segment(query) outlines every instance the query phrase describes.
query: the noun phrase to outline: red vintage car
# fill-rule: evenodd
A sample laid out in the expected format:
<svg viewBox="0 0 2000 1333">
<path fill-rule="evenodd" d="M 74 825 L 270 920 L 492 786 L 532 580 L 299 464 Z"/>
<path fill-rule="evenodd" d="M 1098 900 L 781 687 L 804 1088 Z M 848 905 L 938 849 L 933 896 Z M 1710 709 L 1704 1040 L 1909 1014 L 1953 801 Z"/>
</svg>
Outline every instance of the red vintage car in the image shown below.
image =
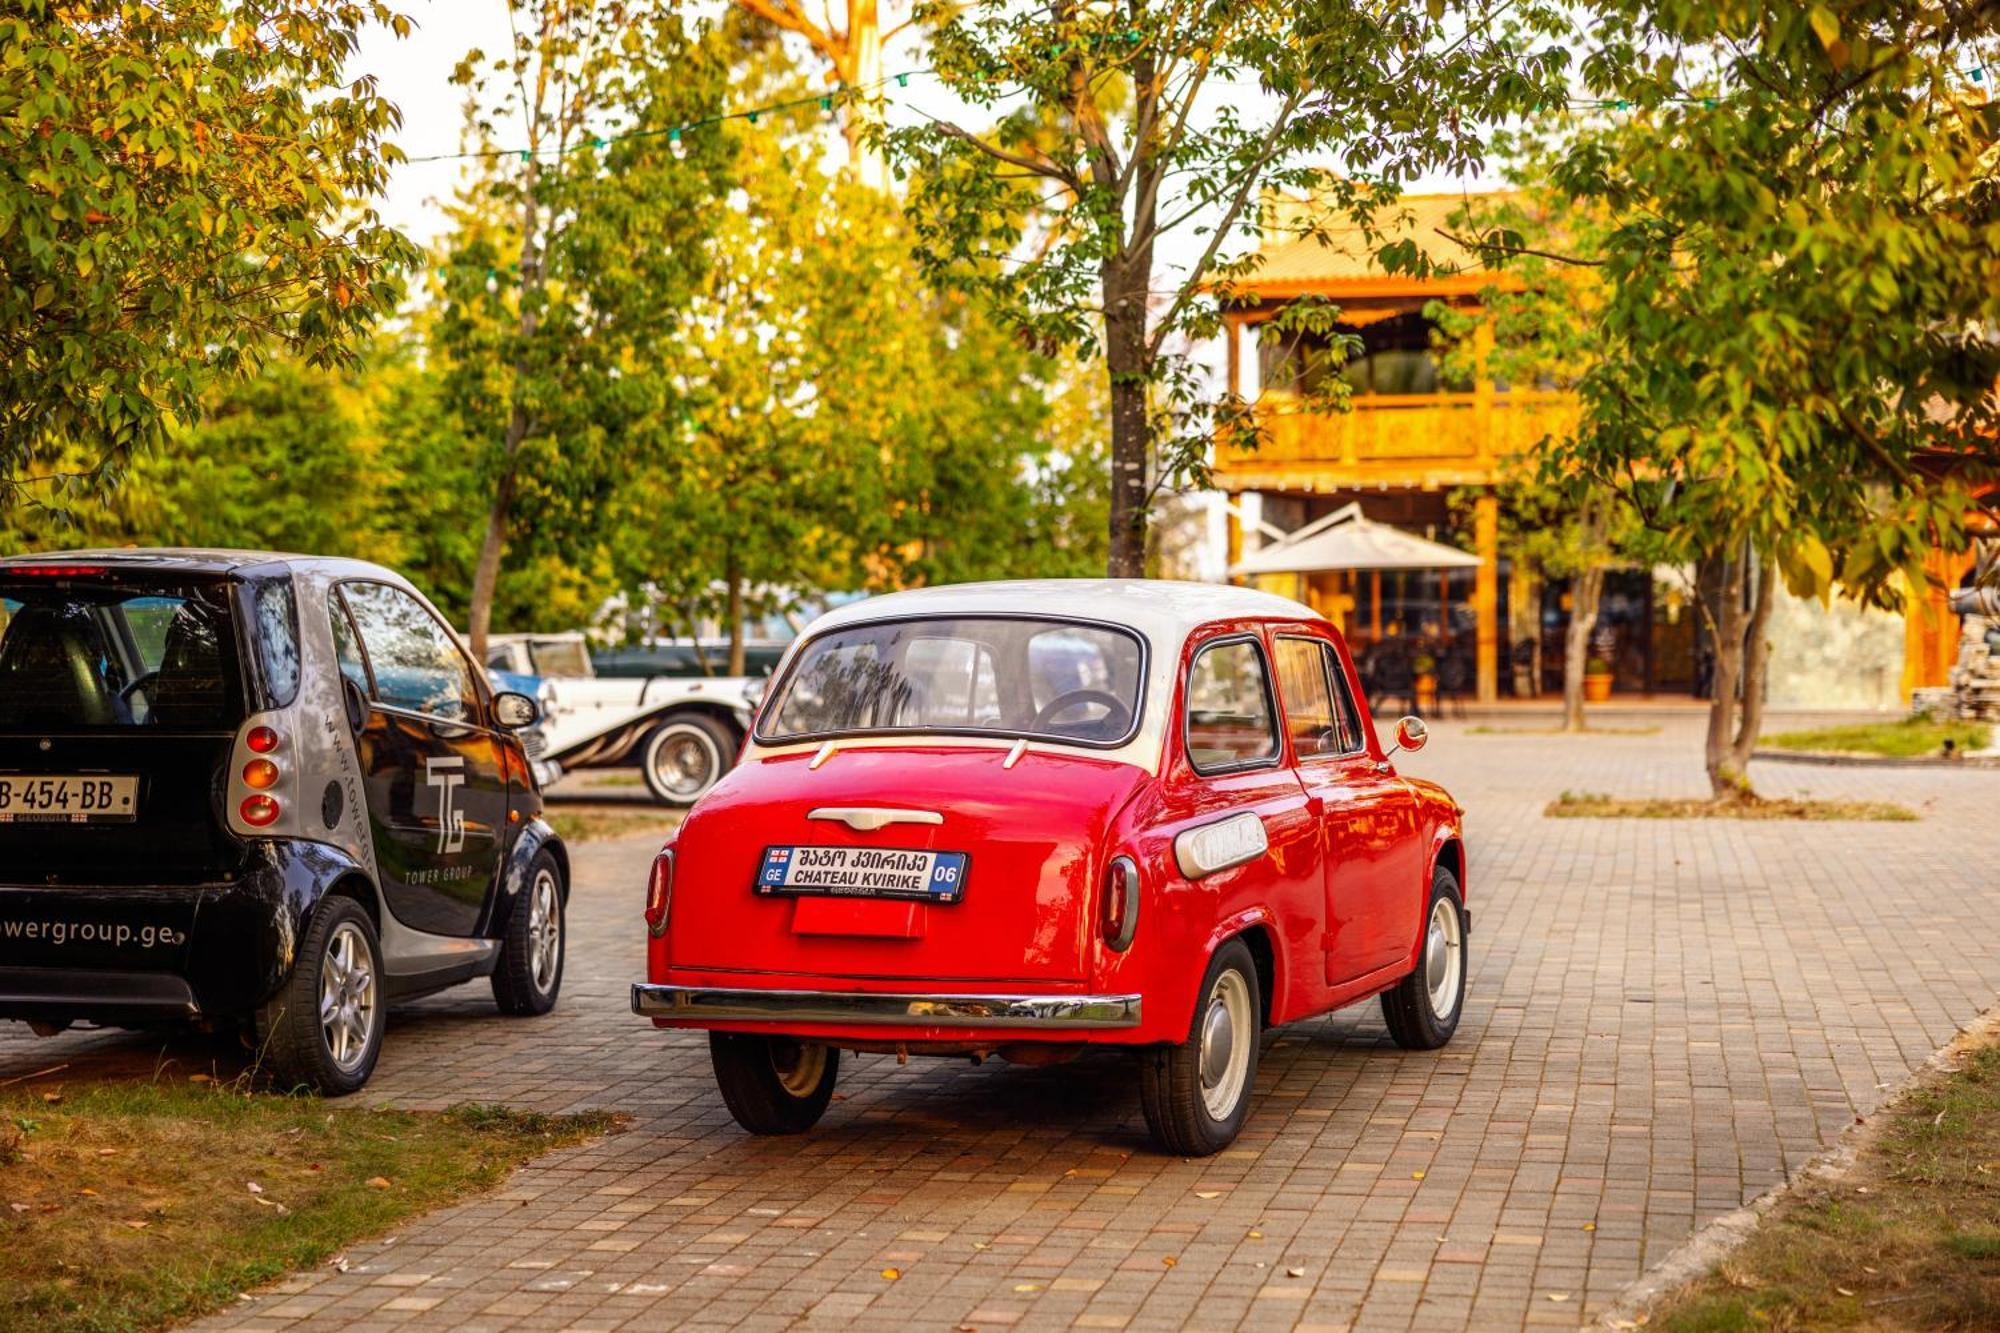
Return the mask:
<svg viewBox="0 0 2000 1333">
<path fill-rule="evenodd" d="M 1468 926 L 1460 806 L 1437 785 L 1399 776 L 1375 731 L 1340 634 L 1303 604 L 1243 588 L 1171 582 L 1051 580 L 950 586 L 899 593 L 846 606 L 815 621 L 781 663 L 738 767 L 697 804 L 653 866 L 646 907 L 649 982 L 633 986 L 633 1009 L 662 1027 L 707 1028 L 719 1089 L 735 1118 L 752 1133 L 802 1133 L 820 1118 L 832 1095 L 841 1049 L 1050 1063 L 1093 1045 L 1128 1048 L 1136 1058 L 1144 1114 L 1161 1145 L 1179 1154 L 1215 1153 L 1243 1126 L 1264 1030 L 1379 995 L 1392 1038 L 1408 1049 L 1433 1049 L 1451 1039 L 1463 1007 Z M 1422 745 L 1423 723 L 1406 717 L 1396 731 L 1402 749 Z"/>
</svg>

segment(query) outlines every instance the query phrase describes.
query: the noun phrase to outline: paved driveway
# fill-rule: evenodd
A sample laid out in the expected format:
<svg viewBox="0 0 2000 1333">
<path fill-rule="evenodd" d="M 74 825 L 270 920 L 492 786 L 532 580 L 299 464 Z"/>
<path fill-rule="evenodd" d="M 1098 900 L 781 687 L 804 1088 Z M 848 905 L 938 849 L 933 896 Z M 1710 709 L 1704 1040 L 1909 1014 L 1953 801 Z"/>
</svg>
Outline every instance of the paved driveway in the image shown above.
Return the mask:
<svg viewBox="0 0 2000 1333">
<path fill-rule="evenodd" d="M 757 1141 L 737 1132 L 713 1090 L 702 1036 L 656 1032 L 626 1013 L 626 986 L 642 967 L 638 918 L 647 842 L 604 843 L 579 850 L 570 975 L 561 1009 L 542 1021 L 498 1020 L 482 987 L 467 987 L 400 1012 L 370 1096 L 414 1107 L 493 1099 L 552 1110 L 609 1105 L 634 1115 L 630 1131 L 524 1169 L 507 1189 L 350 1252 L 353 1272 L 303 1275 L 216 1322 L 263 1327 L 315 1320 L 487 1327 L 781 1327 L 802 1319 L 953 1326 L 1483 1328 L 1577 1324 L 1711 1218 L 1782 1181 L 1997 996 L 2000 960 L 1986 926 L 2000 909 L 2000 772 L 1758 766 L 1766 792 L 1898 798 L 1924 809 L 1920 824 L 1545 821 L 1538 810 L 1561 789 L 1700 795 L 1697 722 L 1681 717 L 1654 736 L 1499 736 L 1444 723 L 1407 769 L 1447 781 L 1469 805 L 1473 966 L 1465 1025 L 1446 1051 L 1414 1056 L 1390 1046 L 1374 1004 L 1278 1031 L 1266 1046 L 1251 1121 L 1234 1150 L 1203 1162 L 1152 1153 L 1129 1072 L 1109 1057 L 1049 1070 L 849 1056 L 840 1100 L 811 1137 Z M 64 1060 L 81 1069 L 152 1061 L 154 1050 L 125 1038 L 74 1036 L 34 1043 L 0 1035 L 0 1078 Z"/>
</svg>

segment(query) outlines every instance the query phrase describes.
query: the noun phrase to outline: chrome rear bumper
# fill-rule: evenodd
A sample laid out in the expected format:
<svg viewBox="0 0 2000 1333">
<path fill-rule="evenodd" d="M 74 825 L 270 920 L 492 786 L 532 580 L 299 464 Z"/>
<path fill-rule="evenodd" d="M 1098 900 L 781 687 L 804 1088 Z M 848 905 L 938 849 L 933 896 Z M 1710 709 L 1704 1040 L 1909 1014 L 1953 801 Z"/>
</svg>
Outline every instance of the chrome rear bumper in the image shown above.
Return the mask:
<svg viewBox="0 0 2000 1333">
<path fill-rule="evenodd" d="M 1064 1031 L 1131 1028 L 1141 1024 L 1141 998 L 1136 995 L 1027 995 L 981 994 L 923 995 L 784 990 L 699 988 L 634 983 L 631 1006 L 636 1015 L 667 1019 L 810 1023 L 898 1027 L 1005 1028 Z"/>
</svg>

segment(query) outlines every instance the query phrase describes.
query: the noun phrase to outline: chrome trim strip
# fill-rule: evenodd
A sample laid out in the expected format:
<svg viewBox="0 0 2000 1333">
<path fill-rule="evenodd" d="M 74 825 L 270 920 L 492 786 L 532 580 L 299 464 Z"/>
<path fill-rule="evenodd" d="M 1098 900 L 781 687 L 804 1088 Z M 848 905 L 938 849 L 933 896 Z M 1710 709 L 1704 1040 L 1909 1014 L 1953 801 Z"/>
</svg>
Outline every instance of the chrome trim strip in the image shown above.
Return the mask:
<svg viewBox="0 0 2000 1333">
<path fill-rule="evenodd" d="M 700 988 L 633 983 L 631 1004 L 634 1014 L 666 1019 L 833 1023 L 875 1026 L 998 1027 L 1064 1031 L 1136 1027 L 1142 1021 L 1140 995 L 1018 995 L 996 994 L 923 995 L 787 990 Z"/>
<path fill-rule="evenodd" d="M 879 807 L 843 807 L 823 806 L 808 811 L 807 819 L 843 822 L 856 831 L 873 831 L 892 824 L 943 825 L 943 813 L 929 810 Z"/>
</svg>

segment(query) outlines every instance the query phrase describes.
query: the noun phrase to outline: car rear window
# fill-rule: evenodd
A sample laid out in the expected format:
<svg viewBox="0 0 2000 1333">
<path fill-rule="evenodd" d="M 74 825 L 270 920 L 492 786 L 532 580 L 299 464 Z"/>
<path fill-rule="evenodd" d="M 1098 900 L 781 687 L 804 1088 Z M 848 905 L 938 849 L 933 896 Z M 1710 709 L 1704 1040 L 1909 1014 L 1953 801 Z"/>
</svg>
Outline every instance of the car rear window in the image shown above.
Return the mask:
<svg viewBox="0 0 2000 1333">
<path fill-rule="evenodd" d="M 228 586 L 218 582 L 149 582 L 139 585 L 31 578 L 9 581 L 0 573 L 0 730 L 143 728 L 186 731 L 233 730 L 245 713 Z"/>
<path fill-rule="evenodd" d="M 1041 618 L 925 618 L 852 625 L 821 634 L 802 647 L 765 716 L 760 737 L 772 741 L 858 733 L 992 733 L 1100 745 L 1119 745 L 1134 731 L 1139 714 L 1144 650 L 1135 633 L 1113 627 Z"/>
</svg>

